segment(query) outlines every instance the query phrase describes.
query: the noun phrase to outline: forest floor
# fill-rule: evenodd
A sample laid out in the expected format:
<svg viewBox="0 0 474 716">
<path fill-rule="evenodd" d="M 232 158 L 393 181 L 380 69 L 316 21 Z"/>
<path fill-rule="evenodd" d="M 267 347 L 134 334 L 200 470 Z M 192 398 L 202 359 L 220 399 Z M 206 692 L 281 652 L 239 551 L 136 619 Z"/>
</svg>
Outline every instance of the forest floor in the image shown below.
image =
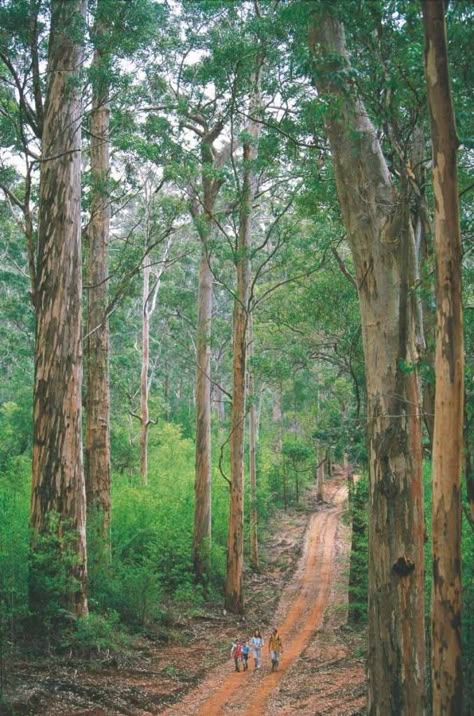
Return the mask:
<svg viewBox="0 0 474 716">
<path fill-rule="evenodd" d="M 105 654 L 93 659 L 75 657 L 28 659 L 17 657 L 7 665 L 5 695 L 10 707 L 0 705 L 0 715 L 31 716 L 146 716 L 161 714 L 168 716 L 216 716 L 244 711 L 260 716 L 271 714 L 309 716 L 355 716 L 366 713 L 366 688 L 364 650 L 365 634 L 347 628 L 347 583 L 350 531 L 343 518 L 347 496 L 346 482 L 343 474 L 336 474 L 326 485 L 325 502 L 317 504 L 313 491 L 309 492 L 302 507 L 279 513 L 271 522 L 272 527 L 262 544 L 262 572 L 246 575 L 247 609 L 244 619 L 211 608 L 196 611 L 193 616 L 170 612 L 166 643 L 163 631 L 134 640 L 131 648 L 119 656 Z M 249 638 L 258 625 L 267 641 L 273 625 L 278 625 L 284 649 L 279 671 L 272 673 L 266 645 L 261 670 L 254 671 L 251 657 L 248 672 L 236 673 L 229 655 L 233 638 Z"/>
</svg>

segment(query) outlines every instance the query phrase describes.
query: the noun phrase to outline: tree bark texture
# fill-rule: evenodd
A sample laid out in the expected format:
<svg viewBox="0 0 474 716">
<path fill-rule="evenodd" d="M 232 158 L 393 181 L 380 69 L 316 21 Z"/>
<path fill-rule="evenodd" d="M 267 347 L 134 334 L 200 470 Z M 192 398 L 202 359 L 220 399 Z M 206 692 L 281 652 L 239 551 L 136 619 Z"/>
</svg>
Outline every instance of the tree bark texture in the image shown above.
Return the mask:
<svg viewBox="0 0 474 716">
<path fill-rule="evenodd" d="M 148 485 L 148 436 L 150 423 L 149 412 L 149 383 L 148 379 L 150 360 L 149 352 L 150 334 L 150 317 L 149 304 L 151 261 L 149 254 L 144 258 L 143 273 L 142 302 L 142 335 L 141 348 L 142 352 L 141 363 L 140 388 L 140 436 L 139 440 L 140 452 L 140 481 L 143 486 Z"/>
<path fill-rule="evenodd" d="M 201 254 L 198 284 L 198 305 L 196 351 L 196 385 L 195 389 L 196 411 L 195 493 L 193 543 L 193 568 L 195 581 L 207 585 L 210 576 L 211 524 L 212 477 L 211 472 L 211 332 L 213 301 L 213 277 L 210 264 L 209 243 L 213 227 L 213 217 L 215 204 L 222 181 L 212 177 L 212 170 L 218 167 L 221 157 L 213 150 L 213 143 L 223 128 L 218 125 L 204 135 L 201 144 L 202 182 L 202 212 L 193 212 L 201 243 Z"/>
<path fill-rule="evenodd" d="M 225 347 L 216 352 L 214 356 L 214 377 L 211 388 L 211 405 L 214 417 L 220 425 L 225 422 L 225 409 L 226 395 L 221 386 L 222 376 L 222 364 L 225 351 Z"/>
<path fill-rule="evenodd" d="M 86 5 L 84 0 L 54 0 L 51 4 L 51 26 L 48 61 L 47 97 L 45 103 L 39 202 L 34 409 L 31 512 L 30 517 L 34 535 L 46 531 L 50 513 L 58 513 L 60 533 L 68 531 L 73 535 L 75 558 L 71 571 L 73 579 L 64 596 L 65 607 L 77 615 L 87 615 L 86 501 L 82 449 L 81 404 L 82 360 L 81 331 L 81 223 L 80 219 L 81 177 L 81 89 L 79 80 L 83 55 L 79 37 L 83 37 Z"/>
<path fill-rule="evenodd" d="M 474 527 L 474 480 L 473 451 L 472 441 L 470 439 L 472 422 L 473 418 L 468 412 L 468 402 L 465 390 L 464 403 L 464 410 L 465 414 L 464 427 L 464 472 L 466 483 L 466 493 L 470 509 L 467 515 L 470 522 Z"/>
<path fill-rule="evenodd" d="M 397 197 L 375 130 L 354 88 L 347 84 L 347 70 L 350 66 L 342 25 L 329 16 L 320 21 L 315 18 L 310 35 L 310 43 L 318 64 L 315 79 L 321 93 L 332 98 L 326 121 L 342 215 L 353 256 L 358 285 L 367 379 L 369 466 L 369 649 L 368 658 L 369 696 L 368 713 L 372 716 L 408 716 L 424 713 L 424 689 L 423 524 L 421 430 L 417 376 L 413 368 L 416 360 L 415 341 L 416 305 L 408 293 L 413 281 L 414 239 L 405 196 Z"/>
<path fill-rule="evenodd" d="M 243 457 L 245 430 L 245 395 L 247 344 L 247 329 L 249 314 L 250 262 L 249 254 L 251 241 L 253 200 L 255 193 L 255 173 L 253 164 L 256 157 L 260 126 L 257 122 L 250 120 L 247 129 L 249 137 L 243 144 L 243 170 L 237 253 L 236 261 L 237 285 L 233 316 L 233 380 L 231 414 L 230 459 L 230 501 L 227 555 L 227 566 L 225 590 L 225 605 L 232 613 L 244 613 L 243 575 L 243 522 L 244 474 Z M 250 104 L 253 111 L 257 111 L 259 96 L 259 70 L 254 75 L 254 86 Z"/>
<path fill-rule="evenodd" d="M 283 418 L 281 403 L 281 389 L 277 388 L 272 391 L 272 420 L 275 427 L 276 436 L 274 444 L 275 450 L 277 453 L 281 454 L 283 446 L 282 428 Z"/>
<path fill-rule="evenodd" d="M 140 479 L 143 486 L 148 486 L 148 442 L 150 425 L 155 422 L 150 417 L 149 409 L 150 377 L 150 327 L 151 319 L 156 309 L 162 276 L 165 269 L 172 243 L 172 236 L 168 237 L 162 251 L 158 267 L 153 269 L 153 261 L 150 252 L 150 248 L 152 241 L 152 220 L 151 216 L 153 200 L 153 188 L 150 193 L 147 188 L 146 205 L 145 234 L 145 256 L 143 262 L 142 315 L 142 339 L 141 344 L 142 352 L 140 386 L 140 413 L 138 417 L 140 422 Z M 153 279 L 153 286 L 149 285 Z"/>
<path fill-rule="evenodd" d="M 417 294 L 417 342 L 423 362 L 429 369 L 422 383 L 422 398 L 423 418 L 428 439 L 428 448 L 431 456 L 432 450 L 434 426 L 435 392 L 434 369 L 435 324 L 436 318 L 434 306 L 435 302 L 434 286 L 423 286 L 423 297 Z M 416 188 L 414 197 L 415 211 L 414 223 L 417 264 L 415 278 L 417 286 L 422 285 L 420 266 L 424 265 L 430 270 L 434 263 L 429 212 L 425 191 L 426 183 L 425 152 L 425 138 L 422 123 L 413 130 L 411 160 Z"/>
<path fill-rule="evenodd" d="M 213 295 L 213 280 L 207 253 L 207 246 L 203 244 L 199 269 L 198 304 L 196 391 L 196 445 L 195 468 L 195 500 L 193 554 L 194 575 L 197 582 L 207 583 L 210 575 L 211 516 L 211 499 L 212 495 L 211 474 L 211 353 L 210 341 Z"/>
<path fill-rule="evenodd" d="M 317 502 L 324 502 L 324 486 L 325 468 L 326 460 L 321 458 L 317 466 L 316 483 L 316 498 Z M 318 450 L 317 459 L 319 458 L 322 453 L 323 452 Z"/>
<path fill-rule="evenodd" d="M 461 622 L 461 480 L 463 441 L 464 361 L 461 270 L 462 258 L 457 180 L 457 135 L 450 86 L 443 0 L 426 0 L 422 3 L 425 38 L 425 66 L 433 152 L 433 184 L 435 204 L 435 250 L 437 274 L 436 289 L 437 306 L 435 367 L 436 385 L 433 453 L 432 538 L 433 542 L 432 625 L 432 667 L 433 713 L 448 716 L 462 713 Z"/>
<path fill-rule="evenodd" d="M 250 562 L 252 569 L 258 570 L 259 564 L 258 539 L 257 480 L 257 467 L 256 463 L 257 447 L 257 432 L 258 426 L 254 373 L 251 365 L 248 372 L 248 392 L 250 401 L 249 420 L 249 471 L 250 493 L 250 532 L 249 536 L 250 546 Z M 248 331 L 249 336 L 248 345 L 249 358 L 252 358 L 254 351 L 253 318 L 252 315 L 249 316 Z"/>
<path fill-rule="evenodd" d="M 108 292 L 110 201 L 108 186 L 110 169 L 109 146 L 109 126 L 108 81 L 104 75 L 108 68 L 108 59 L 100 48 L 102 29 L 99 23 L 95 29 L 98 40 L 93 59 L 93 92 L 90 125 L 91 138 L 90 143 L 91 178 L 91 213 L 87 236 L 87 280 L 86 379 L 86 426 L 85 459 L 86 495 L 89 514 L 93 511 L 99 535 L 108 554 L 110 519 L 110 398 L 109 373 L 109 329 L 107 312 Z"/>
</svg>

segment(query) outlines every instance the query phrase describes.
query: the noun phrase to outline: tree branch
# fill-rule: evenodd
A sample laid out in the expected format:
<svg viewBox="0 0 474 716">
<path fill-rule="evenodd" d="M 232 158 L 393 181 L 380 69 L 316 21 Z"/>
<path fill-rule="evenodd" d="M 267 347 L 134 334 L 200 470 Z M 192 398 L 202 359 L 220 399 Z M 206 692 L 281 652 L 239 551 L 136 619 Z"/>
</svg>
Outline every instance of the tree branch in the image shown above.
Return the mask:
<svg viewBox="0 0 474 716">
<path fill-rule="evenodd" d="M 348 270 L 343 260 L 339 254 L 336 247 L 332 247 L 332 252 L 338 264 L 341 271 L 344 275 L 352 284 L 357 292 L 357 283 L 355 279 L 352 275 Z"/>
</svg>

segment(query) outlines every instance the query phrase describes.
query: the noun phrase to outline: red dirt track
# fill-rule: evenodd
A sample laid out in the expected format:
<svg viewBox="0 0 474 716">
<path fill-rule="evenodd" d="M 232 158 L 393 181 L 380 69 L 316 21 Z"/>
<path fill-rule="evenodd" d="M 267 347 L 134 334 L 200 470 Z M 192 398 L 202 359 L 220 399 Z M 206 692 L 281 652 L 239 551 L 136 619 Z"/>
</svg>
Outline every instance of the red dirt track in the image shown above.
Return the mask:
<svg viewBox="0 0 474 716">
<path fill-rule="evenodd" d="M 274 622 L 279 628 L 284 648 L 279 671 L 272 673 L 269 666 L 269 658 L 266 644 L 263 651 L 264 661 L 262 670 L 253 671 L 253 659 L 249 658 L 249 671 L 239 673 L 232 671 L 234 662 L 230 661 L 211 672 L 198 688 L 188 695 L 180 702 L 165 711 L 168 716 L 215 716 L 237 713 L 243 710 L 256 716 L 275 713 L 275 706 L 268 703 L 270 698 L 275 696 L 285 676 L 309 645 L 317 630 L 321 628 L 326 610 L 331 602 L 331 592 L 337 567 L 338 530 L 343 503 L 347 495 L 344 478 L 340 477 L 327 484 L 326 488 L 329 507 L 313 514 L 308 526 L 303 554 L 296 573 L 292 581 L 283 592 Z M 338 713 L 337 711 L 313 710 L 312 713 Z M 284 708 L 276 711 L 282 713 L 293 713 Z M 316 686 L 320 679 L 315 679 Z"/>
</svg>

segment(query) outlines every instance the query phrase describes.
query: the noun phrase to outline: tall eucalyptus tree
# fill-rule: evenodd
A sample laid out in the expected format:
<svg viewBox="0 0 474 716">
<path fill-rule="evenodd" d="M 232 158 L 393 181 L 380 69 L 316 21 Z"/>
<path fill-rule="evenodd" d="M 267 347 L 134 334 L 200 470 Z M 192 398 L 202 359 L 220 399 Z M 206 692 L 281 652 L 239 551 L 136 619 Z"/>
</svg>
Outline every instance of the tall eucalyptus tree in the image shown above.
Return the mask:
<svg viewBox="0 0 474 716">
<path fill-rule="evenodd" d="M 200 243 L 200 254 L 197 291 L 195 399 L 196 416 L 195 483 L 193 542 L 193 568 L 195 580 L 206 585 L 210 580 L 211 516 L 212 491 L 211 486 L 211 395 L 213 379 L 211 373 L 211 343 L 213 308 L 212 240 L 217 231 L 217 200 L 225 178 L 224 167 L 229 158 L 230 147 L 224 135 L 230 95 L 221 89 L 225 76 L 222 65 L 215 56 L 224 35 L 229 32 L 229 17 L 235 12 L 232 8 L 197 3 L 184 6 L 178 20 L 176 16 L 169 17 L 168 50 L 150 83 L 150 99 L 154 104 L 149 110 L 162 113 L 170 120 L 169 165 L 165 170 L 188 199 L 190 212 Z"/>
<path fill-rule="evenodd" d="M 85 346 L 86 380 L 85 464 L 86 492 L 88 510 L 95 512 L 94 516 L 100 537 L 107 545 L 110 522 L 110 398 L 109 375 L 109 334 L 107 310 L 108 300 L 109 245 L 111 202 L 109 187 L 110 179 L 110 140 L 109 136 L 110 116 L 109 98 L 110 90 L 110 74 L 112 57 L 110 43 L 110 8 L 106 1 L 98 0 L 92 35 L 94 50 L 91 72 L 92 100 L 90 119 L 90 164 L 91 182 L 90 219 L 87 230 L 86 273 L 87 287 L 87 316 Z"/>
<path fill-rule="evenodd" d="M 255 162 L 261 125 L 250 117 L 242 147 L 243 157 L 242 182 L 239 213 L 239 227 L 236 254 L 236 265 L 237 283 L 234 301 L 233 322 L 233 370 L 230 438 L 230 501 L 225 594 L 225 603 L 227 608 L 234 613 L 241 613 L 244 608 L 243 581 L 243 497 L 244 493 L 243 460 L 245 420 L 246 375 L 250 288 L 251 282 L 250 249 L 251 245 L 253 206 L 256 189 L 256 179 Z M 260 99 L 260 75 L 262 60 L 257 57 L 255 70 L 251 79 L 250 116 L 257 112 Z"/>
<path fill-rule="evenodd" d="M 408 714 L 424 712 L 424 629 L 423 588 L 424 582 L 421 430 L 417 373 L 405 366 L 413 366 L 417 359 L 415 344 L 415 306 L 408 289 L 414 280 L 414 238 L 404 189 L 399 193 L 394 184 L 375 128 L 354 83 L 350 81 L 351 68 L 342 22 L 325 4 L 312 3 L 314 13 L 310 19 L 310 45 L 315 83 L 329 106 L 325 117 L 341 211 L 354 261 L 360 305 L 367 380 L 370 484 L 369 571 L 369 714 Z"/>
<path fill-rule="evenodd" d="M 112 206 L 117 200 L 116 182 L 112 177 L 110 153 L 113 148 L 110 129 L 111 117 L 117 123 L 116 115 L 120 113 L 120 104 L 129 107 L 129 76 L 134 70 L 117 68 L 119 58 L 126 58 L 129 64 L 139 64 L 142 58 L 135 57 L 155 33 L 155 25 L 160 9 L 150 0 L 96 0 L 88 6 L 93 16 L 91 37 L 94 53 L 90 69 L 91 101 L 89 126 L 90 148 L 89 206 L 90 216 L 86 231 L 86 278 L 87 318 L 85 342 L 86 382 L 85 462 L 86 490 L 88 509 L 94 512 L 94 522 L 107 553 L 108 549 L 110 518 L 110 474 L 111 470 L 110 437 L 109 336 L 110 271 L 109 267 L 110 225 Z M 135 126 L 135 142 L 139 144 L 139 128 Z"/>
<path fill-rule="evenodd" d="M 433 446 L 432 546 L 433 570 L 432 597 L 432 714 L 458 714 L 463 712 L 462 695 L 461 627 L 461 475 L 463 458 L 464 382 L 464 359 L 462 293 L 462 255 L 457 174 L 457 154 L 458 142 L 449 75 L 444 0 L 425 0 L 422 5 L 425 36 L 425 67 L 433 152 L 433 186 L 435 201 L 435 248 L 437 275 L 436 282 L 437 307 L 435 372 L 436 378 L 435 416 Z"/>
<path fill-rule="evenodd" d="M 38 535 L 48 530 L 52 513 L 59 517 L 58 538 L 60 544 L 65 532 L 73 535 L 74 558 L 70 566 L 71 578 L 65 587 L 64 606 L 77 615 L 87 614 L 86 504 L 82 449 L 82 420 L 81 397 L 82 377 L 81 294 L 82 290 L 81 237 L 81 124 L 82 120 L 81 77 L 86 6 L 85 0 L 53 0 L 51 4 L 51 25 L 48 50 L 47 83 L 42 139 L 35 305 L 36 311 L 35 382 L 34 388 L 31 523 L 34 532 L 33 549 Z M 31 607 L 34 612 L 38 572 L 33 569 L 31 576 Z M 64 558 L 63 547 L 59 547 L 58 558 Z M 36 566 L 38 570 L 44 569 L 46 564 L 39 562 Z"/>
</svg>

